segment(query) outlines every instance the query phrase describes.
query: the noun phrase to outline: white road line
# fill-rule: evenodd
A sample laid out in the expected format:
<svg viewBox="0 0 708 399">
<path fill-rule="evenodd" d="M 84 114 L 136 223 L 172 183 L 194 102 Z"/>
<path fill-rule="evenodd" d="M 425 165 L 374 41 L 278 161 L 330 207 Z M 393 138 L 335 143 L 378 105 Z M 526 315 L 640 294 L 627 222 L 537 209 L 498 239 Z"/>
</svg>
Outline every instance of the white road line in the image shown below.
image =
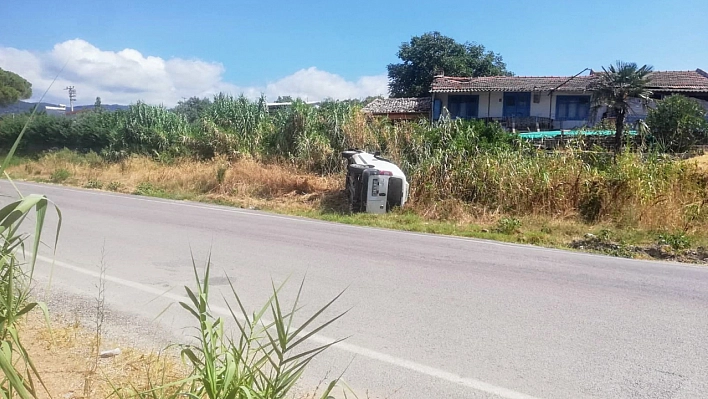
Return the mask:
<svg viewBox="0 0 708 399">
<path fill-rule="evenodd" d="M 430 234 L 399 230 L 332 222 L 301 217 L 291 217 L 274 213 L 256 212 L 235 208 L 230 208 L 223 206 L 203 204 L 187 201 L 164 199 L 155 199 L 141 196 L 125 194 L 121 195 L 95 190 L 81 189 L 57 185 L 28 182 L 22 182 L 14 181 L 15 184 L 21 184 L 31 186 L 45 186 L 55 189 L 115 198 L 161 204 L 170 204 L 185 207 L 257 217 L 288 220 L 297 222 L 350 228 L 364 230 L 372 230 L 395 234 L 403 234 L 431 239 L 439 239 L 504 247 L 521 248 L 540 252 L 553 253 L 564 253 L 578 256 L 604 259 L 623 262 L 636 262 L 669 266 L 675 266 L 695 268 L 703 268 L 703 266 L 673 262 L 638 259 L 619 258 L 606 255 L 583 252 L 576 252 L 553 248 L 548 248 L 525 244 L 509 243 L 485 239 L 462 237 L 430 233 Z"/>
<path fill-rule="evenodd" d="M 383 353 L 357 345 L 341 342 L 332 347 L 340 350 L 399 367 L 475 390 L 481 392 L 492 394 L 505 399 L 539 399 L 532 396 L 471 378 L 464 377 L 447 371 L 405 359 Z M 109 275 L 104 275 L 103 278 L 107 281 L 174 301 L 188 301 L 188 297 L 170 293 L 148 285 Z M 96 278 L 101 277 L 99 272 L 87 269 L 44 256 L 38 254 L 37 259 L 43 262 Z M 312 341 L 321 344 L 327 344 L 336 340 L 316 333 L 311 337 Z M 228 308 L 217 306 L 212 306 L 211 310 L 224 316 L 232 316 Z"/>
</svg>

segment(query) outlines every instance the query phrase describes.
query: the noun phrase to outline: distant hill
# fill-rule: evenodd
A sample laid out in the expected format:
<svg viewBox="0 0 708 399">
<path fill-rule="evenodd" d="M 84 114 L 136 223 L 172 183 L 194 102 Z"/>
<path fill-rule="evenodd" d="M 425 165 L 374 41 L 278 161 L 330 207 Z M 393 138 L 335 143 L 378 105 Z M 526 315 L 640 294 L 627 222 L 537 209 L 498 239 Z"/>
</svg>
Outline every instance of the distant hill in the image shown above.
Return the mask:
<svg viewBox="0 0 708 399">
<path fill-rule="evenodd" d="M 30 112 L 37 103 L 39 106 L 39 111 L 46 111 L 46 106 L 55 107 L 59 107 L 59 104 L 45 103 L 46 102 L 38 103 L 21 101 L 5 107 L 0 107 L 0 115 L 13 114 L 20 114 Z M 102 107 L 107 110 L 112 111 L 129 108 L 125 105 L 111 104 L 102 104 Z M 93 109 L 95 105 L 74 105 L 74 111 L 89 109 Z M 51 111 L 51 113 L 57 114 L 59 112 Z"/>
</svg>

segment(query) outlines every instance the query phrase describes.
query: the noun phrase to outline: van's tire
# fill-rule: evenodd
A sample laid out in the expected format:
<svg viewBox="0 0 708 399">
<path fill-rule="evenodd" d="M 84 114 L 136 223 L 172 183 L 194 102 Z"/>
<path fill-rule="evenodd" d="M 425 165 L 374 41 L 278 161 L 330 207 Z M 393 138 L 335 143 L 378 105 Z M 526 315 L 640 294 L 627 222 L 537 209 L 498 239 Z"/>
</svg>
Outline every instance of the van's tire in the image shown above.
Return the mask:
<svg viewBox="0 0 708 399">
<path fill-rule="evenodd" d="M 362 198 L 363 185 L 361 179 L 363 171 L 372 167 L 372 165 L 349 164 L 348 167 L 347 180 L 346 184 L 350 208 L 350 212 L 360 212 L 364 210 Z"/>
<path fill-rule="evenodd" d="M 357 182 L 359 181 L 363 171 L 369 167 L 369 165 L 349 164 L 347 170 L 347 174 L 345 180 L 345 187 L 349 190 L 350 181 Z"/>
<path fill-rule="evenodd" d="M 360 182 L 356 182 L 354 187 L 348 191 L 349 197 L 350 212 L 354 213 L 361 212 L 365 209 L 363 203 L 361 196 L 362 196 L 362 185 Z"/>
</svg>

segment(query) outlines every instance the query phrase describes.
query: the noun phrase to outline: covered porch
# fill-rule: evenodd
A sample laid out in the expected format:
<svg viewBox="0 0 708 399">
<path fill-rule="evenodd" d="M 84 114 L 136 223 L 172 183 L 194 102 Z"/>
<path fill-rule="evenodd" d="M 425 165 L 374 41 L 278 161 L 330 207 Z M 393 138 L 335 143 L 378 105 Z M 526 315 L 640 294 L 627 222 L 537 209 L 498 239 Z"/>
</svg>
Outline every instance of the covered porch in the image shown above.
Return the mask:
<svg viewBox="0 0 708 399">
<path fill-rule="evenodd" d="M 432 119 L 436 120 L 443 116 L 452 118 L 479 119 L 498 122 L 508 129 L 519 132 L 540 131 L 562 129 L 571 129 L 589 125 L 596 119 L 591 113 L 590 106 L 591 93 L 589 88 L 592 78 L 588 76 L 560 77 L 514 77 L 504 76 L 469 78 L 439 76 L 434 79 L 431 91 L 431 99 L 433 103 Z"/>
<path fill-rule="evenodd" d="M 560 129 L 571 129 L 589 125 L 596 119 L 591 116 L 590 103 L 591 95 L 581 95 L 571 92 L 490 92 L 450 93 L 432 93 L 433 110 L 432 117 L 434 121 L 443 116 L 453 119 L 478 119 L 498 122 L 508 130 L 517 132 L 530 131 L 540 131 Z"/>
</svg>

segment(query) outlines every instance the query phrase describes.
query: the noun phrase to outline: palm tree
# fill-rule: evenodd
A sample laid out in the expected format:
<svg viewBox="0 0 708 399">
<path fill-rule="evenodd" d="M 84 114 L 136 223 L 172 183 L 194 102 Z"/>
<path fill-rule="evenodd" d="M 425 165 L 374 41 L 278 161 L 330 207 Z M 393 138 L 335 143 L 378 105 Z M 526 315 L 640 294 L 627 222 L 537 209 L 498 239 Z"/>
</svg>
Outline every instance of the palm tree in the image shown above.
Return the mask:
<svg viewBox="0 0 708 399">
<path fill-rule="evenodd" d="M 645 107 L 652 93 L 647 87 L 650 81 L 649 75 L 654 69 L 646 64 L 639 68 L 636 63 L 626 63 L 618 60 L 615 65 L 611 65 L 607 68 L 604 67 L 593 86 L 593 93 L 592 104 L 594 111 L 605 105 L 609 110 L 613 110 L 616 116 L 616 152 L 621 151 L 623 141 L 624 125 L 626 117 L 631 110 L 630 99 L 635 97 L 641 100 Z"/>
</svg>

